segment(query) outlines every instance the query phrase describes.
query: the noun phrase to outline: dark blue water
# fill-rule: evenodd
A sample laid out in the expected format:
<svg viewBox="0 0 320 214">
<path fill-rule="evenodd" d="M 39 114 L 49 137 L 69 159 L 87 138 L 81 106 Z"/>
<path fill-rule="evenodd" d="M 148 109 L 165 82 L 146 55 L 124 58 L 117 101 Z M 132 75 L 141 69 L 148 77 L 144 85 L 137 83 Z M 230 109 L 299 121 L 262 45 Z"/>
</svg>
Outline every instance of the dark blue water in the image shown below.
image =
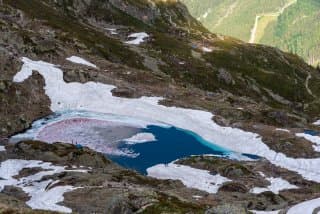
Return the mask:
<svg viewBox="0 0 320 214">
<path fill-rule="evenodd" d="M 318 136 L 319 134 L 319 132 L 314 130 L 304 130 L 304 133 L 312 136 Z"/>
<path fill-rule="evenodd" d="M 146 169 L 157 164 L 164 163 L 169 163 L 175 160 L 179 159 L 193 155 L 212 154 L 217 155 L 227 155 L 230 151 L 224 149 L 208 142 L 199 136 L 191 132 L 175 128 L 176 127 L 166 128 L 155 126 L 148 126 L 147 129 L 143 129 L 142 132 L 148 132 L 153 134 L 157 139 L 157 141 L 138 144 L 132 145 L 128 145 L 124 143 L 119 146 L 119 148 L 124 149 L 128 149 L 132 150 L 136 153 L 139 153 L 139 156 L 135 158 L 130 157 L 118 156 L 112 156 L 108 155 L 109 158 L 116 162 L 124 167 L 128 168 L 133 169 L 143 174 L 146 174 Z"/>
<path fill-rule="evenodd" d="M 262 157 L 253 154 L 242 153 L 242 155 L 254 160 L 262 159 L 260 158 Z"/>
<path fill-rule="evenodd" d="M 133 145 L 129 145 L 123 142 L 118 145 L 118 149 L 128 150 L 135 154 L 140 154 L 136 158 L 125 156 L 119 156 L 107 155 L 110 159 L 127 168 L 133 169 L 143 174 L 146 174 L 146 169 L 157 164 L 165 164 L 186 157 L 193 155 L 197 155 L 210 154 L 220 156 L 227 156 L 235 153 L 227 149 L 215 145 L 214 142 L 209 142 L 205 140 L 197 134 L 193 132 L 173 127 L 168 128 L 157 126 L 149 126 L 145 129 L 142 129 L 141 132 L 147 132 L 151 133 L 156 137 L 157 141 L 137 144 Z M 86 118 L 106 120 L 107 121 L 111 119 L 121 120 L 121 116 L 116 115 L 104 114 L 94 112 L 80 111 L 73 111 L 68 111 L 55 113 L 45 118 L 36 121 L 32 124 L 32 128 L 26 132 L 11 138 L 12 142 L 17 142 L 22 139 L 34 139 L 39 130 L 48 124 L 70 118 Z M 258 159 L 261 157 L 251 154 L 242 154 L 242 157 L 248 157 L 251 159 Z M 238 158 L 240 154 L 238 154 L 233 158 Z"/>
</svg>

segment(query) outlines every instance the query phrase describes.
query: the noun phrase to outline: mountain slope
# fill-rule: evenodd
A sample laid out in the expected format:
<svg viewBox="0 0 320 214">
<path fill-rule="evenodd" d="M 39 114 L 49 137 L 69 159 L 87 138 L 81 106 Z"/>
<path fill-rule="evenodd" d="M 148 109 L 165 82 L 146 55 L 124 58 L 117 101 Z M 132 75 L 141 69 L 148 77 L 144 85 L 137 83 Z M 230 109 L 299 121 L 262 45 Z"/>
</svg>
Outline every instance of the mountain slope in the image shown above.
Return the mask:
<svg viewBox="0 0 320 214">
<path fill-rule="evenodd" d="M 40 182 L 54 181 L 53 186 L 69 185 L 80 188 L 65 194 L 63 204 L 80 213 L 101 212 L 107 210 L 111 213 L 127 212 L 164 213 L 214 213 L 218 210 L 236 211 L 285 209 L 301 201 L 320 195 L 318 183 L 306 179 L 296 172 L 276 166 L 267 160 L 285 156 L 292 159 L 313 160 L 320 156 L 313 143 L 296 135 L 307 129 L 320 130 L 310 123 L 319 117 L 320 73 L 295 55 L 267 46 L 245 43 L 230 37 L 212 34 L 187 12 L 187 8 L 178 1 L 110 0 L 3 0 L 0 10 L 0 128 L 0 143 L 7 146 L 0 151 L 1 162 L 12 159 L 40 160 L 56 164 L 92 167 L 89 174 L 66 172 L 43 177 Z M 156 109 L 164 110 L 170 107 L 184 107 L 186 121 L 194 121 L 193 115 L 187 115 L 190 109 L 204 110 L 200 114 L 210 115 L 204 126 L 213 126 L 227 132 L 221 137 L 229 137 L 231 132 L 246 133 L 245 143 L 259 142 L 268 149 L 260 153 L 271 151 L 277 154 L 269 159 L 260 158 L 255 161 L 238 161 L 204 156 L 187 158 L 179 163 L 205 171 L 210 178 L 218 172 L 231 181 L 221 186 L 215 195 L 193 188 L 188 188 L 179 181 L 162 181 L 146 177 L 113 164 L 103 156 L 87 148 L 79 151 L 75 146 L 61 143 L 50 145 L 40 142 L 22 142 L 18 144 L 8 144 L 7 138 L 30 127 L 33 121 L 52 114 L 52 105 L 59 106 L 59 102 L 53 103 L 46 90 L 56 82 L 46 85 L 43 73 L 51 73 L 56 67 L 61 73 L 59 80 L 70 87 L 74 85 L 112 85 L 117 86 L 109 93 L 119 98 L 119 108 L 143 112 L 144 108 L 137 109 L 129 104 L 141 97 L 163 97 Z M 281 178 L 299 187 L 299 190 L 282 190 L 281 194 L 270 192 L 255 194 L 249 191 L 254 187 L 268 188 L 271 177 Z M 9 185 L 0 194 L 0 202 L 9 200 L 11 209 L 15 203 L 27 210 L 25 203 L 29 198 L 21 189 Z M 23 64 L 22 57 L 28 57 L 35 67 L 42 61 L 52 63 L 32 71 L 32 75 L 22 82 L 12 81 Z M 92 67 L 65 60 L 71 56 L 79 56 L 97 66 Z M 96 99 L 92 99 L 83 91 L 83 99 L 95 106 L 94 101 L 109 90 L 95 91 L 92 95 Z M 18 176 L 24 178 L 28 175 L 36 173 L 39 168 L 21 169 Z M 130 36 L 136 33 L 146 36 L 137 42 L 132 42 Z M 67 93 L 61 90 L 57 93 L 62 96 Z"/>
<path fill-rule="evenodd" d="M 266 1 L 261 0 L 257 1 L 246 0 L 228 1 L 221 1 L 217 0 L 211 1 L 200 1 L 186 0 L 182 0 L 186 5 L 194 17 L 197 17 L 210 31 L 218 33 L 233 36 L 242 40 L 257 43 L 274 46 L 286 51 L 297 54 L 304 58 L 309 64 L 316 65 L 319 63 L 319 40 L 320 36 L 319 27 L 319 11 L 320 5 L 318 1 L 298 0 Z"/>
<path fill-rule="evenodd" d="M 319 48 L 320 46 L 320 17 L 319 19 L 320 1 L 306 1 L 300 0 L 281 16 L 280 16 L 278 21 L 272 23 L 266 28 L 263 37 L 257 42 L 264 44 L 270 44 L 278 47 L 283 50 L 298 54 L 302 56 L 309 63 L 313 65 L 318 65 L 320 62 Z"/>
<path fill-rule="evenodd" d="M 106 69 L 114 72 L 99 72 L 99 76 L 89 71 L 77 71 L 67 69 L 65 73 L 68 81 L 96 81 L 114 84 L 123 89 L 119 90 L 120 95 L 135 97 L 149 95 L 165 97 L 164 104 L 208 110 L 226 119 L 222 124 L 231 124 L 241 121 L 247 123 L 253 121 L 271 125 L 290 126 L 304 126 L 308 120 L 314 120 L 318 116 L 320 91 L 319 87 L 320 74 L 295 55 L 285 53 L 273 48 L 259 45 L 251 45 L 229 37 L 217 36 L 208 32 L 194 19 L 190 16 L 184 6 L 174 1 L 169 2 L 157 1 L 152 4 L 133 4 L 128 0 L 125 7 L 122 1 L 65 1 L 47 1 L 31 0 L 27 2 L 20 0 L 4 0 L 5 6 L 0 9 L 4 15 L 1 24 L 3 32 L 2 40 L 5 70 L 1 78 L 4 83 L 2 109 L 10 108 L 6 103 L 22 103 L 27 101 L 17 96 L 6 96 L 7 91 L 12 91 L 16 84 L 12 83 L 12 78 L 16 69 L 8 69 L 9 64 L 14 68 L 18 68 L 19 57 L 26 56 L 60 64 L 71 54 L 92 56 L 92 61 L 108 62 Z M 10 135 L 28 126 L 33 119 L 18 107 L 2 124 L 1 136 Z M 147 41 L 137 46 L 124 44 L 129 34 L 143 31 L 151 35 Z M 30 104 L 38 112 L 47 113 L 49 109 L 37 110 L 39 106 Z M 43 98 L 36 103 L 47 103 L 48 101 Z M 110 27 L 117 29 L 115 34 L 109 31 Z M 151 19 L 138 15 L 142 13 Z M 238 106 L 245 110 L 238 111 Z M 129 75 L 126 70 L 130 70 Z"/>
</svg>

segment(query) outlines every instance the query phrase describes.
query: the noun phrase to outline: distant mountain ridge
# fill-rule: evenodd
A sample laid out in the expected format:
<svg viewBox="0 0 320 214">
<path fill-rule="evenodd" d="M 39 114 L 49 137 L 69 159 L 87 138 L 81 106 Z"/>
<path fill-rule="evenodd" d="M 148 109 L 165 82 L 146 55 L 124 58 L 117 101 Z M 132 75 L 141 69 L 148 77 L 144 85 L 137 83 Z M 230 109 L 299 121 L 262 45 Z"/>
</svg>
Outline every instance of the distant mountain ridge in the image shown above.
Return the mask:
<svg viewBox="0 0 320 214">
<path fill-rule="evenodd" d="M 238 0 L 234 1 L 230 0 L 205 0 L 201 1 L 189 0 L 181 0 L 188 8 L 193 16 L 201 22 L 211 31 L 215 33 L 219 33 L 232 36 L 248 42 L 264 44 L 274 46 L 286 51 L 300 55 L 306 61 L 312 65 L 318 65 L 320 62 L 320 2 L 316 0 L 259 0 Z"/>
</svg>

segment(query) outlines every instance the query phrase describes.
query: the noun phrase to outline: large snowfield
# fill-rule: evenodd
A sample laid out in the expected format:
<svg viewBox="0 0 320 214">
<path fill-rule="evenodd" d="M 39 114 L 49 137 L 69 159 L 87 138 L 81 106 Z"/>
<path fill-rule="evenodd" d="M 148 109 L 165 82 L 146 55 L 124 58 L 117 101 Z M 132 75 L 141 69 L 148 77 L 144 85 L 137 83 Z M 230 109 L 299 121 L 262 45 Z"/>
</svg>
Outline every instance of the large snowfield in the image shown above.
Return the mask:
<svg viewBox="0 0 320 214">
<path fill-rule="evenodd" d="M 296 205 L 292 207 L 288 210 L 287 214 L 308 214 L 315 213 L 314 210 L 320 207 L 320 198 L 318 198 L 316 199 L 310 200 Z M 320 212 L 315 212 L 318 213 Z"/>
<path fill-rule="evenodd" d="M 166 164 L 161 164 L 148 168 L 147 171 L 148 175 L 160 179 L 173 179 L 180 180 L 185 186 L 198 189 L 212 193 L 216 193 L 221 185 L 226 182 L 231 180 L 222 176 L 218 174 L 214 175 L 210 174 L 210 172 L 205 170 L 196 169 L 188 166 L 180 165 L 173 163 Z"/>
<path fill-rule="evenodd" d="M 76 172 L 85 173 L 88 171 L 83 169 L 67 170 L 62 166 L 55 166 L 48 162 L 44 162 L 35 160 L 27 160 L 11 159 L 5 161 L 1 163 L 0 168 L 0 177 L 2 178 L 0 181 L 0 191 L 2 191 L 5 186 L 15 186 L 20 188 L 31 197 L 26 203 L 29 206 L 34 209 L 40 209 L 56 211 L 67 213 L 71 213 L 72 209 L 56 204 L 64 200 L 63 194 L 77 188 L 69 185 L 62 186 L 58 186 L 51 188 L 53 184 L 58 182 L 51 179 L 41 180 L 43 177 L 63 172 Z M 41 168 L 44 170 L 34 174 L 20 178 L 15 178 L 23 168 Z"/>
<path fill-rule="evenodd" d="M 320 182 L 320 174 L 319 170 L 320 162 L 320 158 L 310 159 L 288 157 L 282 153 L 278 153 L 272 150 L 262 141 L 261 137 L 257 134 L 230 127 L 222 127 L 212 121 L 214 115 L 210 112 L 159 105 L 158 102 L 164 98 L 158 97 L 143 97 L 136 99 L 121 98 L 112 96 L 111 90 L 116 86 L 93 82 L 81 83 L 76 82 L 66 83 L 63 79 L 63 72 L 59 67 L 49 63 L 41 61 L 36 61 L 26 58 L 22 58 L 23 64 L 22 68 L 14 77 L 14 82 L 21 82 L 31 76 L 33 70 L 37 71 L 45 78 L 45 91 L 51 101 L 51 109 L 53 112 L 69 110 L 81 110 L 132 117 L 144 121 L 149 121 L 149 126 L 157 122 L 171 125 L 180 128 L 188 130 L 198 134 L 206 140 L 232 151 L 241 153 L 254 154 L 265 158 L 275 165 L 297 172 L 305 178 L 312 181 Z M 177 168 L 171 165 L 165 166 L 155 166 L 158 171 L 152 171 L 155 177 L 159 177 L 164 176 L 167 172 Z M 188 179 L 181 178 L 185 184 L 194 187 L 200 184 L 190 184 Z M 185 167 L 177 169 L 185 171 Z"/>
<path fill-rule="evenodd" d="M 73 109 L 74 110 L 82 110 L 127 116 L 149 121 L 151 126 L 156 121 L 174 126 L 180 128 L 192 131 L 209 141 L 233 151 L 243 153 L 254 154 L 265 158 L 275 165 L 297 172 L 309 180 L 320 181 L 320 174 L 319 170 L 320 162 L 320 158 L 313 159 L 295 158 L 286 157 L 283 153 L 278 153 L 270 149 L 267 145 L 263 143 L 261 137 L 257 134 L 230 127 L 221 127 L 212 121 L 213 113 L 204 111 L 164 106 L 157 103 L 163 98 L 159 97 L 143 97 L 136 99 L 121 98 L 112 96 L 111 90 L 116 86 L 93 82 L 81 83 L 76 82 L 66 83 L 63 79 L 63 73 L 60 68 L 52 64 L 41 61 L 33 61 L 27 58 L 22 58 L 23 64 L 22 68 L 14 77 L 14 82 L 21 82 L 31 76 L 33 70 L 37 71 L 45 78 L 45 91 L 51 101 L 51 109 L 53 112 Z"/>
</svg>

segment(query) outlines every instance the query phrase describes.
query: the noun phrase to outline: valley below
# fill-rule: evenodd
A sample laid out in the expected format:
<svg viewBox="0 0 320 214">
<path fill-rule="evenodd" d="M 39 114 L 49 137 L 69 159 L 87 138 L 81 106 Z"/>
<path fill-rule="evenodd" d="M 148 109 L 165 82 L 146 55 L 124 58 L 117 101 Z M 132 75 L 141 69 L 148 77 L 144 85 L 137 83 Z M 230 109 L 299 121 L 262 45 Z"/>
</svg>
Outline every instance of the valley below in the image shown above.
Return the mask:
<svg viewBox="0 0 320 214">
<path fill-rule="evenodd" d="M 319 46 L 319 9 L 320 5 L 318 1 L 299 0 L 271 1 L 260 0 L 256 1 L 249 0 L 229 1 L 214 0 L 214 1 L 207 0 L 200 2 L 189 0 L 183 0 L 192 15 L 202 23 L 212 32 L 235 37 L 243 41 L 247 41 L 251 43 L 263 44 L 279 48 L 286 51 L 299 55 L 309 64 L 315 66 L 319 65 L 319 56 L 318 52 Z"/>
</svg>

